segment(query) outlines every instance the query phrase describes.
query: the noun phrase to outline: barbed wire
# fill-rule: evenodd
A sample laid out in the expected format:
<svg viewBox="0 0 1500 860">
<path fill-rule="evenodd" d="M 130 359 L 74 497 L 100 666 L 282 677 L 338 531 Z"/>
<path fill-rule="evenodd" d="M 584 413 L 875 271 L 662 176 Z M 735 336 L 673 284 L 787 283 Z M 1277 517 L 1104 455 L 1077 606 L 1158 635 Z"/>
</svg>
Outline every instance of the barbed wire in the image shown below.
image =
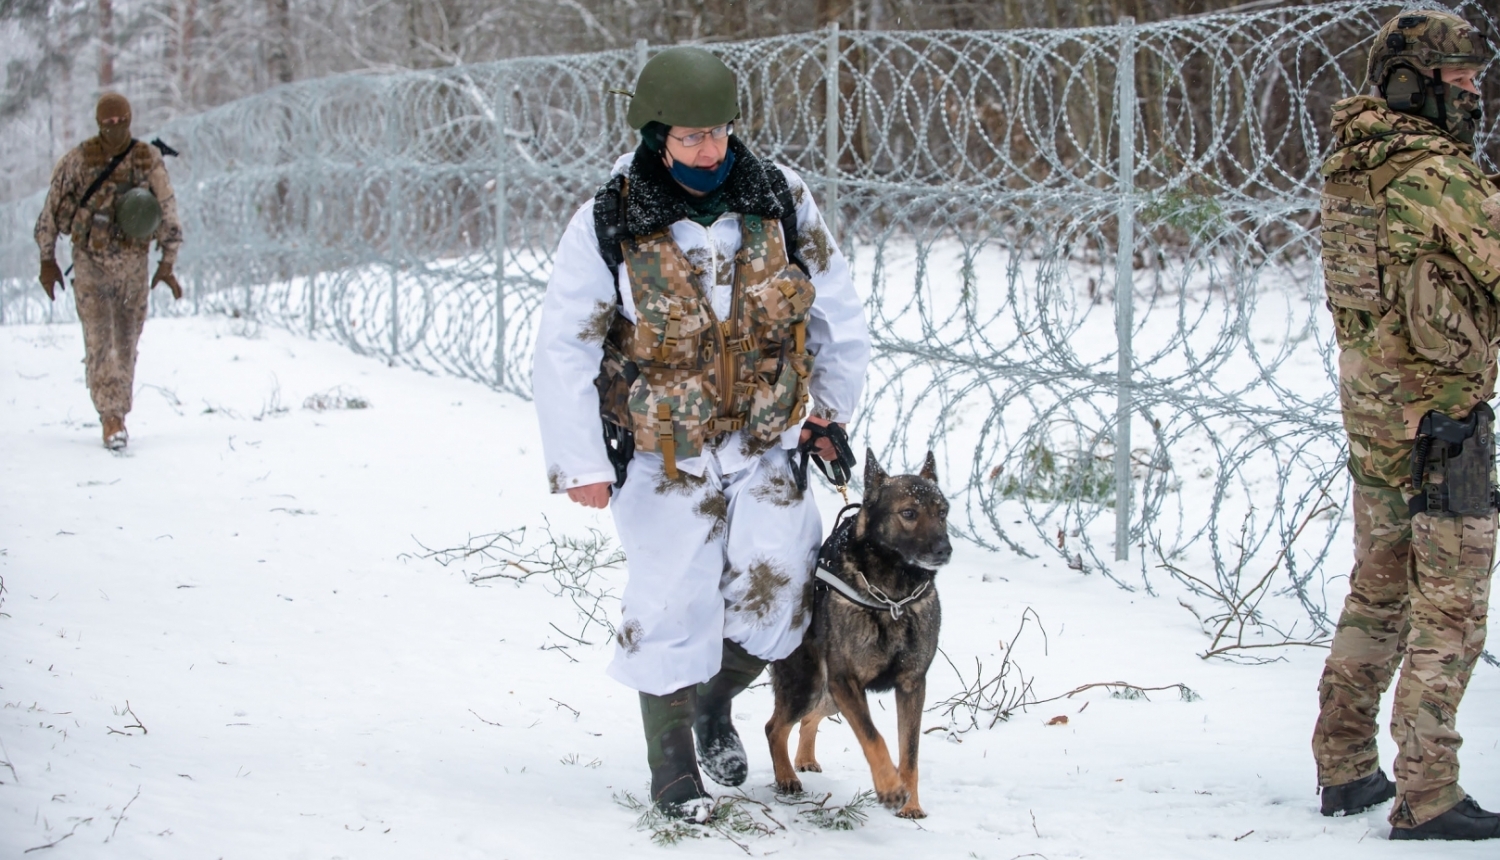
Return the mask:
<svg viewBox="0 0 1500 860">
<path fill-rule="evenodd" d="M 857 434 L 898 466 L 936 448 L 959 509 L 954 528 L 980 545 L 1033 555 L 1048 546 L 1073 568 L 1099 572 L 1134 590 L 1181 569 L 1230 592 L 1257 565 L 1276 572 L 1279 592 L 1298 601 L 1314 632 L 1330 629 L 1325 562 L 1345 513 L 1344 444 L 1334 394 L 1334 345 L 1322 308 L 1316 217 L 1331 104 L 1363 87 L 1364 56 L 1388 4 L 1339 2 L 1117 27 L 996 32 L 821 32 L 710 47 L 738 73 L 742 114 L 736 132 L 759 153 L 795 167 L 807 178 L 865 292 L 876 352 Z M 160 132 L 184 153 L 171 167 L 188 238 L 178 266 L 191 295 L 179 305 L 153 296 L 153 314 L 227 313 L 338 341 L 367 356 L 462 377 L 527 398 L 535 321 L 561 228 L 635 140 L 611 87 L 629 85 L 651 48 L 380 75 L 349 75 L 289 85 L 172 123 Z M 1113 562 L 1115 487 L 1118 247 L 1122 200 L 1120 91 L 1134 93 L 1131 183 L 1122 203 L 1133 214 L 1131 369 L 1132 470 L 1131 566 Z M 48 304 L 34 284 L 36 196 L 0 207 L 0 322 L 71 320 L 66 303 Z M 1485 118 L 1480 159 L 1490 165 L 1496 119 Z M 1494 31 L 1493 15 L 1471 3 L 1458 10 Z M 1135 72 L 1118 81 L 1122 56 Z"/>
</svg>

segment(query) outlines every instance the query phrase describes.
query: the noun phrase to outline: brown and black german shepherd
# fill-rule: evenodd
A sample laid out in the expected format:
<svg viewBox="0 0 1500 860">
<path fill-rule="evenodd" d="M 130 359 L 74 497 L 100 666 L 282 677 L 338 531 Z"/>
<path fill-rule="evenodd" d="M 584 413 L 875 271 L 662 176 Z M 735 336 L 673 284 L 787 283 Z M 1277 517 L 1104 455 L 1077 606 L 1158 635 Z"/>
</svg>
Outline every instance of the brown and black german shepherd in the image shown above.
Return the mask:
<svg viewBox="0 0 1500 860">
<path fill-rule="evenodd" d="M 936 462 L 930 451 L 919 475 L 888 476 L 867 449 L 862 504 L 856 516 L 837 525 L 821 551 L 818 564 L 842 581 L 847 590 L 815 579 L 811 627 L 794 653 L 770 666 L 776 706 L 766 727 L 778 790 L 795 794 L 803 789 L 795 771 L 822 771 L 815 755 L 816 730 L 822 718 L 842 713 L 852 728 L 869 763 L 879 801 L 902 817 L 925 818 L 918 796 L 918 749 L 927 671 L 937 651 L 941 612 L 934 582 L 937 568 L 949 562 L 952 552 L 947 527 L 948 504 L 937 485 Z M 895 688 L 901 767 L 894 766 L 885 742 L 872 721 L 865 691 L 881 692 Z M 788 740 L 793 725 L 801 722 L 794 770 L 788 755 Z"/>
</svg>

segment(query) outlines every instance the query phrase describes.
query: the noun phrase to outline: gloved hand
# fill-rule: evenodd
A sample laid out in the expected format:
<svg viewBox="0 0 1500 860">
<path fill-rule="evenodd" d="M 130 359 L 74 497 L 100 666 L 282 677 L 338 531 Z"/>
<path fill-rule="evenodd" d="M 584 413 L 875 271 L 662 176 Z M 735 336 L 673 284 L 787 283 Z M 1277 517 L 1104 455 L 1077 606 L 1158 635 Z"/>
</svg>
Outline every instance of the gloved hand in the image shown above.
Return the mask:
<svg viewBox="0 0 1500 860">
<path fill-rule="evenodd" d="M 175 300 L 180 300 L 184 294 L 173 272 L 173 263 L 163 260 L 159 264 L 152 278 L 150 287 L 154 288 L 158 283 L 164 283 L 168 285 Z"/>
<path fill-rule="evenodd" d="M 43 260 L 40 266 L 39 280 L 50 301 L 55 301 L 54 287 L 65 289 L 66 284 L 61 269 L 54 260 Z"/>
</svg>

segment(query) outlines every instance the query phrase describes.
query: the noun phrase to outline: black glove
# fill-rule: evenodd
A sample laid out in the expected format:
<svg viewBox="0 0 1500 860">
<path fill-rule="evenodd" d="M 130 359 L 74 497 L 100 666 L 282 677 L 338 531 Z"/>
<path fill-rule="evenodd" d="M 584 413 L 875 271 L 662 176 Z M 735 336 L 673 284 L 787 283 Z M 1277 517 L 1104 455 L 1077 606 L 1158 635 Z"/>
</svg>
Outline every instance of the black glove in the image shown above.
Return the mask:
<svg viewBox="0 0 1500 860">
<path fill-rule="evenodd" d="M 810 433 L 810 437 L 795 449 L 800 456 L 794 462 L 794 474 L 799 490 L 805 492 L 807 485 L 807 466 L 810 458 L 814 461 L 827 479 L 836 486 L 846 486 L 858 461 L 850 445 L 847 434 L 841 425 L 835 423 L 819 424 L 810 420 L 805 422 L 802 429 Z M 825 437 L 833 446 L 835 457 L 831 460 L 825 460 L 817 453 L 817 440 Z"/>
</svg>

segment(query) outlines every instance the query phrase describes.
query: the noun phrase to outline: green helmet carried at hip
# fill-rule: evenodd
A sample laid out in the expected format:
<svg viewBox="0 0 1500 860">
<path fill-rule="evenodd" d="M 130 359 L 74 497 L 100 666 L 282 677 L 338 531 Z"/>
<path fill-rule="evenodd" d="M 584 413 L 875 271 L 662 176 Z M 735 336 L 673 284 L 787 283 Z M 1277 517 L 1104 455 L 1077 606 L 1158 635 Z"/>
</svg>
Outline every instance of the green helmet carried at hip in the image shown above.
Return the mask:
<svg viewBox="0 0 1500 860">
<path fill-rule="evenodd" d="M 1488 64 L 1494 55 L 1494 48 L 1485 34 L 1457 15 L 1441 10 L 1422 10 L 1398 15 L 1385 24 L 1376 36 L 1369 55 L 1367 67 L 1367 84 L 1383 88 L 1387 77 L 1395 66 L 1405 64 L 1420 69 L 1454 68 L 1479 69 Z"/>
<path fill-rule="evenodd" d="M 145 240 L 154 235 L 161 221 L 162 213 L 160 203 L 148 188 L 138 187 L 129 190 L 117 198 L 114 208 L 115 222 L 126 235 L 137 240 Z"/>
<path fill-rule="evenodd" d="M 651 122 L 687 128 L 708 128 L 725 124 L 739 117 L 736 75 L 718 57 L 699 47 L 679 46 L 666 49 L 651 58 L 641 70 L 627 115 L 627 123 L 637 131 Z"/>
</svg>

